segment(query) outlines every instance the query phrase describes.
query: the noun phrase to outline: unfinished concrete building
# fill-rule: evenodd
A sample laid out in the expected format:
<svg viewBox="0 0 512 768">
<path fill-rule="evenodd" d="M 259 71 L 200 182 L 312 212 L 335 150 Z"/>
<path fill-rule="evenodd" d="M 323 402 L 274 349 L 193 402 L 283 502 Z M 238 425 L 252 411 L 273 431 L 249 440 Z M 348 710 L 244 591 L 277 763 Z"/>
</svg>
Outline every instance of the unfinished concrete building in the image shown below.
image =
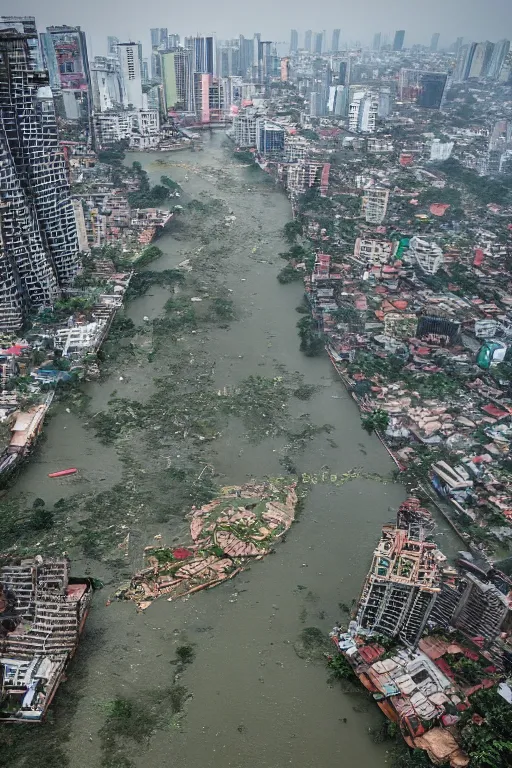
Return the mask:
<svg viewBox="0 0 512 768">
<path fill-rule="evenodd" d="M 59 143 L 53 102 L 46 73 L 35 70 L 27 34 L 14 30 L 0 30 L 0 203 L 2 215 L 0 221 L 0 330 L 12 331 L 18 330 L 30 308 L 48 305 L 58 296 L 60 287 L 71 281 L 79 270 L 77 233 L 64 159 Z"/>
<path fill-rule="evenodd" d="M 439 591 L 441 578 L 439 565 L 444 558 L 438 550 L 436 544 L 428 539 L 434 525 L 429 512 L 421 507 L 417 499 L 409 499 L 399 508 L 396 525 L 383 526 L 382 536 L 374 553 L 372 564 L 364 584 L 358 608 L 357 621 L 360 628 L 371 633 L 380 633 L 390 637 L 396 637 L 413 648 L 418 644 Z"/>
</svg>

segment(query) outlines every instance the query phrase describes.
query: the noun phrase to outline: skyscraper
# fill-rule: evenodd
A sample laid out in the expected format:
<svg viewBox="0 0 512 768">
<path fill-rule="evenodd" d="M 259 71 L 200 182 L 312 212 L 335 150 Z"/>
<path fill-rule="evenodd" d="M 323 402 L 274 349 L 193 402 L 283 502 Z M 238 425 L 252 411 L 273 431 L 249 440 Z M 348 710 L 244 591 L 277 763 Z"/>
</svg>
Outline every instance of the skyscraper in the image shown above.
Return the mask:
<svg viewBox="0 0 512 768">
<path fill-rule="evenodd" d="M 435 52 L 438 50 L 438 46 L 440 35 L 441 34 L 437 32 L 432 35 L 430 46 L 430 50 L 431 52 Z"/>
<path fill-rule="evenodd" d="M 331 52 L 337 52 L 339 49 L 339 43 L 341 30 L 339 29 L 334 29 L 332 35 Z"/>
<path fill-rule="evenodd" d="M 470 78 L 478 78 L 486 76 L 488 66 L 489 66 L 494 48 L 494 45 L 488 41 L 477 43 L 476 45 L 467 77 Z"/>
<path fill-rule="evenodd" d="M 96 56 L 90 67 L 91 77 L 92 98 L 93 108 L 95 113 L 107 111 L 122 104 L 121 86 L 120 77 L 120 69 L 117 57 L 100 57 Z"/>
<path fill-rule="evenodd" d="M 436 109 L 440 109 L 442 103 L 448 75 L 444 73 L 428 72 L 423 72 L 420 78 L 420 89 L 416 101 L 417 105 L 425 108 Z"/>
<path fill-rule="evenodd" d="M 378 109 L 378 99 L 374 94 L 363 91 L 359 91 L 354 94 L 353 100 L 349 106 L 349 131 L 366 134 L 375 132 L 376 120 Z"/>
<path fill-rule="evenodd" d="M 126 108 L 130 105 L 137 109 L 143 109 L 142 73 L 140 64 L 138 44 L 133 42 L 118 43 L 118 49 L 121 71 L 121 79 L 123 104 Z"/>
<path fill-rule="evenodd" d="M 198 36 L 193 38 L 193 56 L 194 72 L 204 74 L 209 74 L 213 75 L 215 72 L 215 42 L 213 36 Z"/>
<path fill-rule="evenodd" d="M 156 49 L 167 46 L 168 38 L 168 28 L 150 28 L 151 41 L 151 45 L 152 49 Z"/>
<path fill-rule="evenodd" d="M 0 329 L 14 331 L 20 328 L 29 309 L 49 304 L 57 298 L 60 286 L 71 281 L 79 269 L 77 232 L 64 159 L 58 138 L 53 98 L 46 72 L 36 70 L 28 36 L 14 29 L 0 31 L 0 167 Z"/>
<path fill-rule="evenodd" d="M 47 27 L 47 31 L 41 35 L 44 64 L 49 71 L 50 83 L 54 93 L 62 104 L 65 117 L 69 120 L 90 120 L 91 105 L 90 88 L 91 88 L 89 66 L 85 33 L 78 27 L 64 26 Z"/>
<path fill-rule="evenodd" d="M 178 34 L 169 34 L 167 44 L 169 49 L 179 48 L 180 44 L 180 35 Z"/>
<path fill-rule="evenodd" d="M 454 78 L 455 82 L 463 82 L 468 79 L 470 70 L 472 65 L 472 62 L 476 47 L 476 43 L 473 42 L 469 44 L 461 46 L 461 47 L 458 53 L 454 74 Z"/>
<path fill-rule="evenodd" d="M 190 111 L 194 111 L 194 86 L 192 56 L 192 51 L 188 49 L 179 49 L 174 51 L 160 53 L 165 106 L 165 110 L 176 109 Z"/>
<path fill-rule="evenodd" d="M 510 41 L 506 39 L 502 39 L 495 44 L 494 48 L 487 72 L 487 76 L 491 79 L 497 79 L 499 78 L 506 58 L 510 49 Z"/>
<path fill-rule="evenodd" d="M 405 34 L 405 30 L 397 30 L 395 33 L 393 48 L 394 51 L 402 51 L 404 42 Z"/>
<path fill-rule="evenodd" d="M 315 33 L 314 48 L 314 53 L 320 55 L 321 55 L 323 46 L 323 33 Z"/>
<path fill-rule="evenodd" d="M 295 53 L 298 49 L 298 34 L 297 30 L 293 29 L 291 30 L 290 43 L 290 53 Z"/>
<path fill-rule="evenodd" d="M 312 30 L 308 30 L 305 32 L 304 41 L 304 49 L 311 52 L 312 40 Z"/>
<path fill-rule="evenodd" d="M 381 33 L 380 32 L 374 34 L 373 43 L 373 51 L 379 51 L 381 46 Z"/>
</svg>

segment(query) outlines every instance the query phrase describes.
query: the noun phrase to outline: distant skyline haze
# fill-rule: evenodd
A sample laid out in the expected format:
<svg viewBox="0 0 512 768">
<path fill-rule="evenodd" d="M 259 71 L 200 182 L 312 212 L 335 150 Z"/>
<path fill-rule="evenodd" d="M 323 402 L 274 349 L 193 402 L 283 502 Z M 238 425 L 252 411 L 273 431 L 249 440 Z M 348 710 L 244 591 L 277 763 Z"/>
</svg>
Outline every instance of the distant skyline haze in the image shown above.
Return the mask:
<svg viewBox="0 0 512 768">
<path fill-rule="evenodd" d="M 49 25 L 80 25 L 89 37 L 89 57 L 106 54 L 107 35 L 117 35 L 122 41 L 139 40 L 143 43 L 146 56 L 149 51 L 149 28 L 163 26 L 171 32 L 183 35 L 214 33 L 221 39 L 235 37 L 241 34 L 249 37 L 259 31 L 268 39 L 289 44 L 291 28 L 298 29 L 299 45 L 303 44 L 304 31 L 341 28 L 340 42 L 360 40 L 363 45 L 370 45 L 375 32 L 382 32 L 391 44 L 396 29 L 405 29 L 405 49 L 416 43 L 429 45 L 433 32 L 440 32 L 440 49 L 460 37 L 477 41 L 488 39 L 492 41 L 512 37 L 512 15 L 511 0 L 489 0 L 485 4 L 474 0 L 431 0 L 427 3 L 408 0 L 392 0 L 386 4 L 378 0 L 367 0 L 364 4 L 335 0 L 325 0 L 320 11 L 315 4 L 302 2 L 276 4 L 270 0 L 262 0 L 256 5 L 241 5 L 233 0 L 214 3 L 203 0 L 173 6 L 166 0 L 154 0 L 144 3 L 132 0 L 93 0 L 83 3 L 63 0 L 3 0 L 1 13 L 5 15 L 35 15 L 39 32 Z"/>
</svg>

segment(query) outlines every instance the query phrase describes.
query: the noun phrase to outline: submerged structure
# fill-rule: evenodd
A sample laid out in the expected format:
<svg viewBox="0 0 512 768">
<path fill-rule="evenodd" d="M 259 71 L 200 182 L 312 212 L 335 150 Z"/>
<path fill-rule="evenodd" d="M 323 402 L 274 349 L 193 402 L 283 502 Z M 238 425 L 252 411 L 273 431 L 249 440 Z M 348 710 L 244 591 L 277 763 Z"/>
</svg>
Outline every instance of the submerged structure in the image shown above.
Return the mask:
<svg viewBox="0 0 512 768">
<path fill-rule="evenodd" d="M 145 555 L 147 566 L 134 576 L 127 590 L 122 590 L 118 595 L 135 601 L 142 610 L 148 607 L 155 598 L 165 594 L 171 600 L 207 588 L 211 588 L 236 575 L 252 560 L 259 559 L 270 552 L 273 545 L 290 527 L 294 519 L 297 500 L 295 485 L 281 485 L 277 483 L 248 484 L 223 488 L 221 496 L 200 508 L 193 508 L 190 514 L 190 532 L 192 544 L 183 547 L 171 548 L 151 546 L 146 548 Z"/>
<path fill-rule="evenodd" d="M 64 674 L 65 668 L 76 650 L 88 613 L 92 595 L 92 585 L 90 579 L 72 579 L 69 574 L 69 561 L 65 559 L 45 559 L 38 555 L 34 558 L 5 560 L 0 565 L 0 674 L 1 681 L 0 702 L 0 720 L 11 722 L 42 722 Z"/>
<path fill-rule="evenodd" d="M 512 658 L 512 581 L 476 554 L 460 553 L 456 568 L 450 566 L 431 538 L 435 523 L 427 509 L 422 508 L 418 499 L 410 498 L 400 506 L 395 524 L 384 525 L 355 613 L 346 633 L 336 626 L 331 635 L 335 647 L 345 658 L 384 714 L 399 726 L 403 738 L 411 748 L 426 750 L 434 764 L 461 768 L 469 764 L 469 758 L 462 748 L 458 723 L 468 723 L 463 713 L 471 709 L 471 696 L 478 691 L 496 688 Z"/>
</svg>

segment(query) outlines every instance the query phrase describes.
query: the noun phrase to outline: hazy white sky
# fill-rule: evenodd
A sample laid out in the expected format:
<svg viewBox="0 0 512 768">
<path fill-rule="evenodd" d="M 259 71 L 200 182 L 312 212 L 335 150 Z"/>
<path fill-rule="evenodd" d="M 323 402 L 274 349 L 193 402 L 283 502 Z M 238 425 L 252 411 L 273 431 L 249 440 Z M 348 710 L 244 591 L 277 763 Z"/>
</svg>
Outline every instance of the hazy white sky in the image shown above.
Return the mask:
<svg viewBox="0 0 512 768">
<path fill-rule="evenodd" d="M 320 3 L 303 0 L 259 0 L 255 3 L 238 0 L 188 0 L 172 3 L 167 0 L 0 0 L 0 13 L 7 15 L 34 15 L 40 32 L 48 25 L 68 24 L 81 26 L 87 33 L 91 49 L 89 56 L 106 53 L 106 35 L 115 35 L 123 39 L 142 40 L 147 55 L 149 43 L 149 28 L 161 26 L 179 34 L 216 33 L 219 38 L 230 38 L 242 34 L 249 36 L 260 31 L 265 39 L 288 42 L 291 27 L 298 29 L 301 45 L 304 30 L 311 28 L 315 31 L 327 30 L 329 41 L 332 28 L 340 27 L 342 41 L 371 41 L 374 32 L 380 31 L 391 36 L 396 28 L 405 28 L 406 34 L 405 45 L 428 42 L 433 32 L 441 32 L 441 47 L 461 36 L 475 40 L 512 38 L 512 0 L 358 0 L 324 0 Z"/>
</svg>

